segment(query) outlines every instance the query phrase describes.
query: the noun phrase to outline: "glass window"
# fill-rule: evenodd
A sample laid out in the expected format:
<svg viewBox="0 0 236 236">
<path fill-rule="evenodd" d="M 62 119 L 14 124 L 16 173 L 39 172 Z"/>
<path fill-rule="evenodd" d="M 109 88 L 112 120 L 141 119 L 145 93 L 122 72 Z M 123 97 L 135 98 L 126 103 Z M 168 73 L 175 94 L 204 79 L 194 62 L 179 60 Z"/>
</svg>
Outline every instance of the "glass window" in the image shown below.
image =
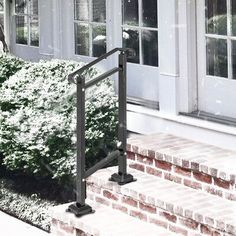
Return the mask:
<svg viewBox="0 0 236 236">
<path fill-rule="evenodd" d="M 38 7 L 38 0 L 15 0 L 15 10 L 16 38 L 16 42 L 17 44 L 21 44 L 38 47 L 39 45 L 39 28 Z"/>
<path fill-rule="evenodd" d="M 74 9 L 75 14 L 74 18 L 75 46 L 75 54 L 80 55 L 98 57 L 106 53 L 106 0 L 75 0 L 74 3 L 75 11 Z"/>
<path fill-rule="evenodd" d="M 235 42 L 236 30 L 236 0 L 205 0 L 205 5 L 206 13 L 205 11 L 206 25 L 206 74 L 211 76 L 215 76 L 227 78 L 232 79 L 236 79 L 236 46 Z"/>
<path fill-rule="evenodd" d="M 0 0 L 0 23 L 3 28 L 4 28 L 4 1 L 2 0 Z"/>
<path fill-rule="evenodd" d="M 122 25 L 123 31 L 123 46 L 132 50 L 128 57 L 128 62 L 135 63 L 152 66 L 158 66 L 158 11 L 157 0 L 123 0 L 122 9 L 123 7 L 123 21 Z"/>
</svg>

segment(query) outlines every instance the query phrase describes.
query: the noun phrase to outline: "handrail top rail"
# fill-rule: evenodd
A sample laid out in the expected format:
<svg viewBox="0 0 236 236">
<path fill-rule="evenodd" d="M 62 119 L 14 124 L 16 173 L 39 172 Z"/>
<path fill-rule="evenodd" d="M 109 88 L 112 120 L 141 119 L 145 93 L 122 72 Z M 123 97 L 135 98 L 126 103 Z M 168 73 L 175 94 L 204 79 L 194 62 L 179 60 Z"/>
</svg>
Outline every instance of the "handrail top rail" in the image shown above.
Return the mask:
<svg viewBox="0 0 236 236">
<path fill-rule="evenodd" d="M 104 54 L 98 58 L 82 67 L 78 69 L 77 69 L 68 75 L 68 81 L 72 83 L 74 82 L 74 78 L 76 75 L 80 75 L 86 70 L 90 68 L 104 59 L 105 59 L 115 53 L 119 51 L 121 52 L 125 52 L 129 50 L 130 49 L 120 48 L 115 48 L 110 51 Z"/>
</svg>

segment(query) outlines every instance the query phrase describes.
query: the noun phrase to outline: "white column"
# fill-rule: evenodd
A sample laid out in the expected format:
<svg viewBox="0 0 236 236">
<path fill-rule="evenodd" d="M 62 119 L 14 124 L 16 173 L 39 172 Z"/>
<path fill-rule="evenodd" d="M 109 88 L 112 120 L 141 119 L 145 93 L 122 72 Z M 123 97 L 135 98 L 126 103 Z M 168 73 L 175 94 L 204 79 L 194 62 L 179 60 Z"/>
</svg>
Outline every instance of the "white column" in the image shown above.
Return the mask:
<svg viewBox="0 0 236 236">
<path fill-rule="evenodd" d="M 179 62 L 180 68 L 179 73 L 180 71 L 179 88 L 179 108 L 181 112 L 191 112 L 197 109 L 197 55 L 196 51 L 197 47 L 196 20 L 197 15 L 196 12 L 196 5 L 199 0 L 178 0 L 179 4 L 178 7 L 179 11 L 178 21 L 179 19 Z"/>
<path fill-rule="evenodd" d="M 54 27 L 53 22 L 53 15 L 54 13 L 52 0 L 40 0 L 38 1 L 39 11 L 39 29 L 40 45 L 39 50 L 40 58 L 49 58 L 53 57 L 54 52 L 53 47 L 54 47 L 53 42 L 53 31 Z"/>
<path fill-rule="evenodd" d="M 178 50 L 178 26 L 177 28 L 178 20 L 177 16 L 178 14 L 178 0 L 159 0 L 159 69 L 160 73 L 159 82 L 159 92 L 160 112 L 172 114 L 178 113 L 178 87 L 179 73 Z"/>
</svg>

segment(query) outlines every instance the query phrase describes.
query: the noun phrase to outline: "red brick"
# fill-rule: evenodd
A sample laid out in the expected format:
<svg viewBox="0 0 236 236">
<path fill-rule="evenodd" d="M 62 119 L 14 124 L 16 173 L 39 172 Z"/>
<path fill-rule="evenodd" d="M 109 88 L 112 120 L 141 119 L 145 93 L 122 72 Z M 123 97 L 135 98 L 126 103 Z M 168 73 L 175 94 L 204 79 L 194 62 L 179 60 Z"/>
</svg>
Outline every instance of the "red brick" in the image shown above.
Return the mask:
<svg viewBox="0 0 236 236">
<path fill-rule="evenodd" d="M 172 175 L 173 174 L 168 173 L 164 173 L 164 178 L 170 181 L 172 181 L 176 183 L 179 183 L 180 184 L 182 180 L 180 177 Z"/>
<path fill-rule="evenodd" d="M 214 187 L 209 186 L 205 186 L 204 188 L 206 192 L 211 193 L 209 194 L 215 195 L 221 197 L 223 197 L 223 193 L 222 190 L 215 189 Z"/>
<path fill-rule="evenodd" d="M 131 149 L 131 144 L 127 144 L 126 148 L 128 152 L 129 151 L 130 153 Z"/>
<path fill-rule="evenodd" d="M 127 152 L 127 158 L 131 160 L 135 160 L 135 154 L 132 152 Z"/>
<path fill-rule="evenodd" d="M 191 165 L 191 169 L 194 171 L 199 171 L 199 163 L 192 162 Z"/>
<path fill-rule="evenodd" d="M 128 209 L 125 207 L 119 204 L 113 203 L 112 204 L 112 208 L 123 212 L 126 213 L 128 212 Z"/>
<path fill-rule="evenodd" d="M 146 221 L 147 221 L 147 215 L 138 211 L 132 210 L 130 211 L 130 215 L 141 220 Z"/>
<path fill-rule="evenodd" d="M 223 180 L 218 178 L 214 178 L 214 184 L 219 187 L 226 189 L 229 189 L 230 187 L 230 182 L 228 181 Z"/>
<path fill-rule="evenodd" d="M 110 204 L 110 202 L 109 201 L 105 199 L 100 197 L 96 197 L 95 200 L 95 201 L 104 205 L 109 206 Z"/>
<path fill-rule="evenodd" d="M 101 192 L 101 188 L 98 187 L 93 184 L 88 184 L 87 189 L 95 193 L 100 194 Z"/>
<path fill-rule="evenodd" d="M 199 224 L 198 222 L 197 224 L 197 222 L 190 219 L 188 219 L 180 218 L 179 221 L 182 225 L 187 227 L 191 229 L 195 229 L 194 230 L 198 228 Z"/>
<path fill-rule="evenodd" d="M 55 226 L 57 226 L 58 222 L 59 221 L 53 218 L 51 221 L 51 224 Z"/>
<path fill-rule="evenodd" d="M 202 224 L 200 227 L 201 233 L 207 235 L 216 236 L 220 236 L 220 233 L 216 232 L 218 231 L 213 230 L 209 227 L 205 225 Z"/>
<path fill-rule="evenodd" d="M 131 151 L 135 152 L 133 153 L 138 153 L 139 149 L 139 147 L 134 145 L 131 146 Z"/>
<path fill-rule="evenodd" d="M 146 200 L 146 195 L 145 195 L 141 193 L 140 192 L 139 197 L 140 201 L 145 202 Z"/>
<path fill-rule="evenodd" d="M 172 164 L 168 163 L 164 161 L 156 160 L 155 163 L 156 167 L 164 170 L 171 171 L 172 167 Z"/>
<path fill-rule="evenodd" d="M 182 167 L 185 168 L 189 168 L 190 165 L 188 160 L 182 160 Z"/>
<path fill-rule="evenodd" d="M 176 223 L 177 219 L 178 218 L 174 215 L 170 214 L 166 212 L 160 212 L 159 214 L 160 216 L 165 218 L 169 221 L 174 222 L 172 223 Z"/>
<path fill-rule="evenodd" d="M 85 233 L 84 231 L 77 229 L 76 230 L 76 235 L 81 236 L 90 236 L 90 235 Z"/>
<path fill-rule="evenodd" d="M 140 209 L 148 212 L 154 214 L 156 213 L 156 208 L 149 205 L 144 204 L 140 202 L 139 205 L 139 207 Z"/>
<path fill-rule="evenodd" d="M 129 167 L 140 171 L 144 172 L 145 167 L 143 167 L 145 166 L 140 164 L 134 163 L 133 163 L 129 165 Z"/>
<path fill-rule="evenodd" d="M 110 192 L 111 191 L 104 190 L 103 192 L 103 196 L 109 199 L 111 199 L 117 201 L 118 201 L 118 196 Z"/>
<path fill-rule="evenodd" d="M 153 165 L 153 159 L 142 155 L 137 154 L 137 161 L 138 161 L 147 165 Z"/>
<path fill-rule="evenodd" d="M 146 168 L 146 172 L 149 174 L 154 175 L 158 177 L 162 177 L 162 172 L 158 170 L 148 166 Z"/>
<path fill-rule="evenodd" d="M 155 151 L 151 150 L 148 150 L 148 157 L 151 158 L 155 158 Z"/>
<path fill-rule="evenodd" d="M 225 198 L 229 200 L 236 201 L 236 194 L 229 193 L 225 193 Z"/>
<path fill-rule="evenodd" d="M 206 174 L 199 172 L 194 172 L 193 175 L 196 180 L 206 183 L 211 184 L 212 182 L 212 177 Z"/>
<path fill-rule="evenodd" d="M 184 176 L 191 177 L 191 170 L 184 168 L 176 166 L 174 168 L 175 173 L 179 174 Z"/>
<path fill-rule="evenodd" d="M 186 179 L 184 179 L 184 185 L 195 189 L 202 189 L 202 185 L 199 183 Z"/>
<path fill-rule="evenodd" d="M 73 234 L 74 230 L 74 228 L 73 227 L 68 225 L 69 224 L 62 223 L 64 222 L 59 221 L 58 224 L 59 222 L 59 228 L 67 233 L 72 234 Z"/>
<path fill-rule="evenodd" d="M 187 236 L 188 234 L 187 230 L 184 229 L 173 225 L 169 225 L 169 230 L 177 234 L 184 235 L 182 236 Z"/>
<path fill-rule="evenodd" d="M 138 206 L 138 202 L 135 200 L 129 197 L 122 197 L 122 202 L 131 206 L 136 207 Z"/>
<path fill-rule="evenodd" d="M 164 228 L 167 228 L 168 225 L 167 222 L 159 220 L 160 219 L 150 218 L 149 217 L 149 222 L 157 225 Z"/>
</svg>

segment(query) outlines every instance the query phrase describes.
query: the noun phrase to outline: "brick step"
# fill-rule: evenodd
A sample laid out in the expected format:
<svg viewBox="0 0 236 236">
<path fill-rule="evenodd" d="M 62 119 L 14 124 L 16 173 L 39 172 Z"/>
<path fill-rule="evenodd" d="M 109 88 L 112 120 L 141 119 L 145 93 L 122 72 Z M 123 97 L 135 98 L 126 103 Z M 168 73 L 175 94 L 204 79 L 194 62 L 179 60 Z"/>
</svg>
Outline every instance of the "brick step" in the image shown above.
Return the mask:
<svg viewBox="0 0 236 236">
<path fill-rule="evenodd" d="M 87 187 L 89 199 L 95 201 L 139 219 L 146 222 L 152 223 L 155 225 L 161 226 L 173 232 L 183 235 L 197 235 L 201 234 L 216 235 L 236 235 L 236 202 L 221 198 L 174 183 L 164 179 L 159 179 L 154 176 L 131 169 L 129 169 L 129 173 L 133 174 L 137 181 L 123 186 L 120 186 L 108 180 L 112 173 L 116 172 L 117 168 L 113 167 L 101 170 L 88 178 Z"/>
<path fill-rule="evenodd" d="M 171 135 L 160 133 L 159 134 L 133 137 L 128 140 L 127 150 L 128 150 L 129 167 L 137 170 L 187 186 L 196 189 L 230 200 L 236 201 L 236 152 L 201 143 L 196 142 Z"/>
<path fill-rule="evenodd" d="M 92 206 L 95 211 L 95 214 L 91 214 L 78 218 L 73 215 L 73 214 L 65 212 L 69 204 L 66 204 L 55 207 L 53 207 L 51 211 L 52 221 L 51 227 L 52 231 L 52 235 L 57 236 L 73 236 L 77 235 L 84 236 L 141 236 L 145 235 L 152 236 L 168 236 L 175 235 L 160 227 L 156 227 L 152 225 L 145 222 L 141 222 L 138 220 L 132 217 L 119 212 L 115 212 L 114 210 L 107 207 L 101 204 L 96 203 L 88 201 L 86 202 Z"/>
</svg>

